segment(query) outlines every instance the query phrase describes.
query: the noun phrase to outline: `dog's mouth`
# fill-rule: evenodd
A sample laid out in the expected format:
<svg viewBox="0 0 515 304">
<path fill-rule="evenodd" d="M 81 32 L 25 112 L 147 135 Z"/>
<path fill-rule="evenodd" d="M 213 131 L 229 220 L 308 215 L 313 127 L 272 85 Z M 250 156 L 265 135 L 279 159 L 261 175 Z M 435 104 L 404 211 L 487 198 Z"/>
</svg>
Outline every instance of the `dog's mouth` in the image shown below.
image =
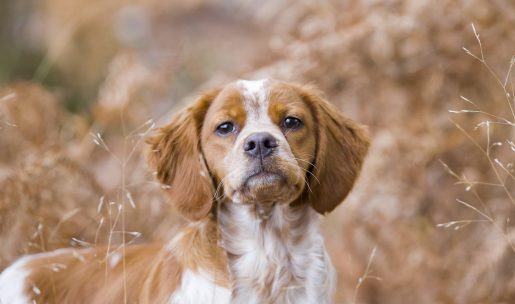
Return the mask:
<svg viewBox="0 0 515 304">
<path fill-rule="evenodd" d="M 243 184 L 243 188 L 265 188 L 270 186 L 274 186 L 278 184 L 282 184 L 286 182 L 286 178 L 283 173 L 275 171 L 268 171 L 261 167 L 257 170 L 253 170 L 255 171 L 248 175 Z"/>
<path fill-rule="evenodd" d="M 234 180 L 233 187 L 225 187 L 226 194 L 233 202 L 266 204 L 275 202 L 280 203 L 289 203 L 299 195 L 303 189 L 304 183 L 298 172 L 294 166 L 289 166 L 289 162 L 275 159 L 268 159 L 265 161 L 257 161 L 250 163 L 242 173 L 238 180 Z"/>
<path fill-rule="evenodd" d="M 272 168 L 264 166 L 257 166 L 250 170 L 245 176 L 242 183 L 235 192 L 242 198 L 242 201 L 249 203 L 254 203 L 258 202 L 261 203 L 274 202 L 279 200 L 283 200 L 288 188 L 289 190 L 287 176 L 276 168 Z"/>
</svg>

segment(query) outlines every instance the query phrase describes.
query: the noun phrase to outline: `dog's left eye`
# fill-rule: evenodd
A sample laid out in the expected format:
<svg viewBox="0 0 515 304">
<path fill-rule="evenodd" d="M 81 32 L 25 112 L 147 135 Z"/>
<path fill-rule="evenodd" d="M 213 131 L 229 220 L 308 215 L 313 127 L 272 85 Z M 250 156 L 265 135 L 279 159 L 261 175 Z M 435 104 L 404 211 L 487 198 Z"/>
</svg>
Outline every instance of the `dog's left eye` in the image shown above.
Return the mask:
<svg viewBox="0 0 515 304">
<path fill-rule="evenodd" d="M 283 122 L 283 127 L 287 129 L 295 129 L 299 128 L 302 124 L 302 121 L 295 117 L 289 116 L 285 118 Z"/>
<path fill-rule="evenodd" d="M 224 122 L 217 126 L 216 133 L 223 136 L 233 132 L 235 129 L 235 127 L 233 123 L 229 122 Z"/>
</svg>

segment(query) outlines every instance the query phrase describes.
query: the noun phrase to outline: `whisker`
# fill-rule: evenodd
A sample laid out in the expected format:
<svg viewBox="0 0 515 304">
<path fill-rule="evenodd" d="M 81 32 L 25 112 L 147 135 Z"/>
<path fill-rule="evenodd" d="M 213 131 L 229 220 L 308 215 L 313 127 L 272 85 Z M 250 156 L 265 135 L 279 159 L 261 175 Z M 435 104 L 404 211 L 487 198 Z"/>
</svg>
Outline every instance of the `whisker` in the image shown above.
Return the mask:
<svg viewBox="0 0 515 304">
<path fill-rule="evenodd" d="M 310 186 L 309 185 L 309 184 L 306 177 L 304 177 L 305 183 L 306 187 L 307 186 L 310 193 L 314 193 L 313 192 Z"/>
<path fill-rule="evenodd" d="M 223 178 L 219 183 L 213 196 L 213 200 L 217 201 L 223 197 L 224 195 L 223 193 L 219 198 L 218 193 L 220 191 L 221 187 L 223 184 Z"/>
<path fill-rule="evenodd" d="M 318 170 L 318 169 L 314 163 L 313 165 L 313 163 L 303 159 L 298 158 L 294 156 L 293 157 L 295 160 L 304 162 L 312 166 L 316 169 Z"/>
<path fill-rule="evenodd" d="M 296 165 L 297 167 L 298 168 L 311 175 L 319 184 L 321 183 L 319 179 L 311 172 L 308 170 L 303 168 L 298 165 Z"/>
<path fill-rule="evenodd" d="M 220 196 L 219 197 L 219 192 L 221 188 L 224 184 L 224 181 L 225 179 L 230 177 L 231 173 L 229 173 L 221 179 L 219 183 L 213 196 L 213 199 L 216 201 L 223 198 L 225 195 L 226 194 L 222 192 Z"/>
</svg>

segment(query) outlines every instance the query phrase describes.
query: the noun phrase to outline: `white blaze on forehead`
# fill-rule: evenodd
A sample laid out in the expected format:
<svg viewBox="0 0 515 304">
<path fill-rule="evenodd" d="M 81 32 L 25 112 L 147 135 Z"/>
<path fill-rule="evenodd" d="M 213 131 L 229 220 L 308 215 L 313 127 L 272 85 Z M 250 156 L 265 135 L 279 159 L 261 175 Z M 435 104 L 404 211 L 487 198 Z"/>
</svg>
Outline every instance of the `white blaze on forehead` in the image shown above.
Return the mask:
<svg viewBox="0 0 515 304">
<path fill-rule="evenodd" d="M 236 83 L 242 87 L 244 91 L 245 97 L 255 96 L 257 97 L 264 93 L 266 85 L 267 85 L 268 81 L 268 79 L 263 79 L 259 80 L 240 80 Z M 248 94 L 249 96 L 246 95 Z"/>
<path fill-rule="evenodd" d="M 243 104 L 246 114 L 246 120 L 244 128 L 241 135 L 248 135 L 255 132 L 267 131 L 271 132 L 280 130 L 276 130 L 275 126 L 268 115 L 269 98 L 268 85 L 268 79 L 264 79 L 255 81 L 241 80 L 236 83 L 241 87 L 243 98 Z"/>
<path fill-rule="evenodd" d="M 241 80 L 237 82 L 242 90 L 242 94 L 244 98 L 244 107 L 246 111 L 247 117 L 247 123 L 261 119 L 266 119 L 268 107 L 268 89 L 267 85 L 268 81 L 266 78 L 261 80 L 250 81 L 246 80 Z"/>
</svg>

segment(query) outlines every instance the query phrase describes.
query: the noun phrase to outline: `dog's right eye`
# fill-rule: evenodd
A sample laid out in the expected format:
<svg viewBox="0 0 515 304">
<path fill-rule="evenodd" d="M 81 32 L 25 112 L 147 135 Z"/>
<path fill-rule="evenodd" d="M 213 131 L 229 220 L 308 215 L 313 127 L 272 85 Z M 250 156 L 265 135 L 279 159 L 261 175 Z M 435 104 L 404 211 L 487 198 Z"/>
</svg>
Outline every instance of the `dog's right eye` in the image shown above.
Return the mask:
<svg viewBox="0 0 515 304">
<path fill-rule="evenodd" d="M 216 133 L 219 135 L 224 136 L 234 132 L 235 128 L 234 124 L 230 122 L 222 122 L 216 129 Z"/>
</svg>

